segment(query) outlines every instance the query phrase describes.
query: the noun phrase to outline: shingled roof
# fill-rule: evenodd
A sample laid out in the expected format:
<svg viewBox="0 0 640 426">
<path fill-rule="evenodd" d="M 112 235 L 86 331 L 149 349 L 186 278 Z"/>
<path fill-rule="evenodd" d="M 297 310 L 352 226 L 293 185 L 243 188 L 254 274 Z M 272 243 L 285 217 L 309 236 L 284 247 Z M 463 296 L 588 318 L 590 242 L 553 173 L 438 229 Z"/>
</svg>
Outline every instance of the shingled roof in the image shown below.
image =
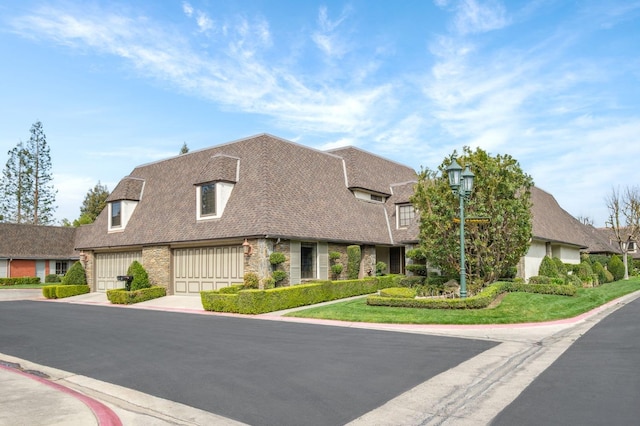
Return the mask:
<svg viewBox="0 0 640 426">
<path fill-rule="evenodd" d="M 316 150 L 266 134 L 262 134 L 234 142 L 184 154 L 169 159 L 140 166 L 134 169 L 127 178 L 144 180 L 144 192 L 123 233 L 107 233 L 108 215 L 105 209 L 92 225 L 80 227 L 75 246 L 83 249 L 183 242 L 192 242 L 249 237 L 276 237 L 324 241 L 349 242 L 364 244 L 394 244 L 385 204 L 358 200 L 348 188 L 354 186 L 385 194 L 391 194 L 391 184 L 413 181 L 417 178 L 415 170 L 358 149 L 348 148 L 326 152 Z M 202 182 L 204 172 L 215 156 L 234 160 L 237 165 L 237 180 L 221 218 L 197 222 L 194 185 Z M 225 167 L 225 181 L 230 175 L 226 167 L 231 165 L 231 161 L 221 160 Z"/>
<path fill-rule="evenodd" d="M 0 223 L 0 258 L 19 259 L 70 259 L 79 258 L 79 253 L 74 250 L 74 241 L 76 228 L 6 223 Z"/>
<path fill-rule="evenodd" d="M 531 187 L 531 194 L 533 223 L 532 230 L 533 238 L 577 246 L 585 251 L 595 253 L 612 253 L 617 252 L 600 233 L 594 228 L 583 224 L 562 208 L 560 206 L 552 195 L 537 187 Z"/>
</svg>

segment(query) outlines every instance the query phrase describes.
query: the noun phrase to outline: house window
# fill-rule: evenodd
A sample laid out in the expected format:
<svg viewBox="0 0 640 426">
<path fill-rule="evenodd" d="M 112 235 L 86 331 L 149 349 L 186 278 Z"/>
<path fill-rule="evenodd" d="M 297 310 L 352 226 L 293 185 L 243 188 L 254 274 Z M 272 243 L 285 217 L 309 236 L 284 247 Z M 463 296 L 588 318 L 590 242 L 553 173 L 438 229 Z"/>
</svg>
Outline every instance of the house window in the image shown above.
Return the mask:
<svg viewBox="0 0 640 426">
<path fill-rule="evenodd" d="M 111 202 L 111 227 L 120 227 L 122 223 L 121 201 Z"/>
<path fill-rule="evenodd" d="M 67 272 L 68 266 L 68 262 L 66 261 L 56 261 L 55 266 L 55 274 L 58 275 L 65 275 Z"/>
<path fill-rule="evenodd" d="M 412 205 L 408 204 L 406 205 L 402 205 L 398 206 L 398 227 L 403 228 L 409 226 L 414 219 L 415 215 L 415 209 Z"/>
<path fill-rule="evenodd" d="M 379 202 L 383 202 L 383 197 L 378 195 L 375 195 L 371 194 L 370 197 L 371 200 L 374 201 Z"/>
<path fill-rule="evenodd" d="M 628 241 L 627 246 L 627 251 L 630 252 L 635 252 L 636 250 L 636 245 L 634 241 Z"/>
<path fill-rule="evenodd" d="M 200 216 L 208 216 L 216 214 L 216 198 L 215 183 L 211 183 L 200 186 Z"/>
<path fill-rule="evenodd" d="M 300 255 L 301 255 L 301 279 L 314 279 L 317 277 L 316 270 L 316 245 L 314 244 L 302 243 Z"/>
</svg>

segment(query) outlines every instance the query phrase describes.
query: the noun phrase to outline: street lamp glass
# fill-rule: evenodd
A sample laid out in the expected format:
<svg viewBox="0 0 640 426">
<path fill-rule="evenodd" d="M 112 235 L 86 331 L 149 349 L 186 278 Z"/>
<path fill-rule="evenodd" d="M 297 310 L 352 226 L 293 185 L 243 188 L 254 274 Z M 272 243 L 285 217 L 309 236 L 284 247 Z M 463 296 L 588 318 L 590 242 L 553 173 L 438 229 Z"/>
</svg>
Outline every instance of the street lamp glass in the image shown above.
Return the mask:
<svg viewBox="0 0 640 426">
<path fill-rule="evenodd" d="M 451 163 L 446 169 L 448 176 L 449 184 L 452 189 L 457 189 L 460 185 L 461 174 L 462 168 L 454 158 Z"/>
<path fill-rule="evenodd" d="M 465 168 L 464 172 L 462 172 L 462 179 L 463 189 L 466 194 L 470 194 L 472 192 L 474 180 L 475 175 L 471 172 L 470 167 L 468 164 Z"/>
</svg>

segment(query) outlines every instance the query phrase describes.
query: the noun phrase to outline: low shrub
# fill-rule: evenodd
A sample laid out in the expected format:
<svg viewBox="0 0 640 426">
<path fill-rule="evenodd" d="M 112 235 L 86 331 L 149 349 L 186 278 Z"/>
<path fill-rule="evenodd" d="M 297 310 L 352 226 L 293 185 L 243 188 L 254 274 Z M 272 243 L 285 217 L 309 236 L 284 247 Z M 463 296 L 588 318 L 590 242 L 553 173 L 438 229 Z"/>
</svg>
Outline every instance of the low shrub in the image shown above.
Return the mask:
<svg viewBox="0 0 640 426">
<path fill-rule="evenodd" d="M 255 289 L 259 288 L 259 277 L 256 273 L 252 272 L 246 272 L 243 277 L 244 287 L 245 288 L 251 289 Z"/>
<path fill-rule="evenodd" d="M 338 263 L 331 265 L 331 270 L 332 272 L 336 277 L 340 275 L 343 271 L 343 265 L 339 263 Z"/>
<path fill-rule="evenodd" d="M 264 289 L 268 289 L 275 288 L 275 280 L 271 277 L 267 277 L 262 280 L 263 288 Z"/>
<path fill-rule="evenodd" d="M 413 288 L 423 285 L 425 282 L 426 277 L 422 276 L 405 276 L 400 279 L 400 285 L 404 287 L 408 287 Z"/>
<path fill-rule="evenodd" d="M 272 272 L 271 276 L 273 279 L 276 285 L 287 278 L 287 272 L 282 270 L 276 270 Z"/>
<path fill-rule="evenodd" d="M 532 284 L 550 284 L 551 282 L 551 278 L 546 276 L 533 276 L 529 278 L 529 283 Z"/>
<path fill-rule="evenodd" d="M 85 270 L 80 261 L 76 261 L 69 269 L 60 282 L 65 285 L 76 285 L 87 284 L 87 282 Z"/>
<path fill-rule="evenodd" d="M 513 282 L 500 282 L 487 287 L 477 295 L 463 299 L 459 298 L 448 299 L 440 298 L 411 299 L 400 297 L 382 297 L 377 295 L 367 296 L 367 304 L 373 306 L 385 306 L 415 308 L 442 309 L 480 309 L 488 307 L 501 293 L 508 292 L 522 292 L 557 295 L 568 296 L 574 296 L 578 289 L 572 285 L 538 284 L 528 284 Z"/>
<path fill-rule="evenodd" d="M 384 262 L 380 261 L 376 263 L 376 274 L 377 276 L 381 276 L 386 274 L 387 266 L 388 265 Z"/>
<path fill-rule="evenodd" d="M 427 275 L 427 266 L 424 264 L 407 264 L 405 267 L 406 270 L 415 274 L 423 277 Z"/>
<path fill-rule="evenodd" d="M 166 288 L 159 286 L 153 286 L 140 289 L 128 291 L 125 289 L 115 289 L 107 290 L 107 299 L 113 304 L 133 304 L 165 296 L 166 294 Z"/>
<path fill-rule="evenodd" d="M 42 287 L 43 296 L 48 299 L 58 299 L 63 298 L 89 293 L 90 289 L 88 285 L 74 285 L 69 284 L 65 285 L 51 285 Z"/>
<path fill-rule="evenodd" d="M 0 286 L 26 285 L 37 285 L 41 282 L 39 277 L 12 277 L 10 278 L 0 278 Z"/>
<path fill-rule="evenodd" d="M 45 276 L 45 283 L 59 283 L 61 282 L 61 278 L 59 275 L 55 274 L 49 274 Z"/>
<path fill-rule="evenodd" d="M 235 294 L 224 294 L 219 291 L 201 291 L 201 298 L 204 310 L 223 312 L 233 312 L 245 314 L 258 314 L 286 309 L 354 296 L 374 293 L 383 288 L 392 287 L 397 287 L 400 279 L 399 275 L 387 275 L 383 277 L 372 277 L 356 280 L 326 281 L 318 281 L 306 284 L 262 290 L 244 289 Z"/>
<path fill-rule="evenodd" d="M 43 296 L 47 299 L 55 299 L 56 297 L 56 291 L 57 285 L 48 285 L 50 286 L 46 286 L 42 287 L 42 292 Z"/>
<path fill-rule="evenodd" d="M 389 287 L 391 288 L 382 289 L 378 292 L 380 297 L 386 297 L 407 298 L 414 298 L 416 295 L 416 291 L 413 289 L 405 287 Z"/>
</svg>

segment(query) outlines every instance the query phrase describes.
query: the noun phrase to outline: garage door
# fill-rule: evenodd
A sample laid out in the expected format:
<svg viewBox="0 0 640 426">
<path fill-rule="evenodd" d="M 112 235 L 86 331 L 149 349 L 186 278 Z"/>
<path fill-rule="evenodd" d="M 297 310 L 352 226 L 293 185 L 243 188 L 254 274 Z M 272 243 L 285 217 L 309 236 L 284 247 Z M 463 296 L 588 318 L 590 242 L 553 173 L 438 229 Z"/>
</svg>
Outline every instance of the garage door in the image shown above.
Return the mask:
<svg viewBox="0 0 640 426">
<path fill-rule="evenodd" d="M 215 247 L 180 249 L 174 249 L 174 274 L 175 294 L 197 294 L 203 290 L 213 290 L 243 282 L 244 266 L 244 256 L 242 246 L 226 246 L 224 247 Z"/>
<path fill-rule="evenodd" d="M 134 260 L 141 262 L 141 251 L 133 251 L 131 252 L 105 253 L 97 253 L 95 258 L 96 266 L 96 287 L 98 292 L 106 292 L 106 290 L 117 288 L 124 288 L 125 284 L 124 282 L 117 281 L 116 277 L 120 275 L 126 275 L 128 268 Z"/>
</svg>

